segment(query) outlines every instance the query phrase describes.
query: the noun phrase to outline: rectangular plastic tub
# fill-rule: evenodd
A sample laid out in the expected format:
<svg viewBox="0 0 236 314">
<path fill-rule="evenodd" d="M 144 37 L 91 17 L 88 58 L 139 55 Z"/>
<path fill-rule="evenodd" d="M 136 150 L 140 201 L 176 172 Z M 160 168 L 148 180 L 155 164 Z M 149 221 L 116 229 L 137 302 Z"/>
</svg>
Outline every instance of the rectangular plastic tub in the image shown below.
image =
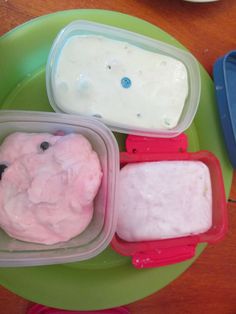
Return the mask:
<svg viewBox="0 0 236 314">
<path fill-rule="evenodd" d="M 229 158 L 231 162 L 233 167 L 236 168 L 236 112 L 235 108 L 236 96 L 236 91 L 235 87 L 236 81 L 236 50 L 234 50 L 229 52 L 224 56 L 218 59 L 215 63 L 213 69 L 214 82 L 215 86 L 215 91 L 220 119 L 221 124 Z"/>
<path fill-rule="evenodd" d="M 208 167 L 210 174 L 212 189 L 212 226 L 206 233 L 178 238 L 165 239 L 153 241 L 133 242 L 129 242 L 122 240 L 116 233 L 112 241 L 112 247 L 119 253 L 126 256 L 131 256 L 133 265 L 137 268 L 146 268 L 169 265 L 192 258 L 195 254 L 195 249 L 197 244 L 202 242 L 213 243 L 220 241 L 224 236 L 227 230 L 227 217 L 226 200 L 224 188 L 223 179 L 219 162 L 214 155 L 207 151 L 201 151 L 193 153 L 187 152 L 187 139 L 186 135 L 182 134 L 180 136 L 170 139 L 154 139 L 132 136 L 128 136 L 126 144 L 127 152 L 121 152 L 120 157 L 121 167 L 129 163 L 160 161 L 178 160 L 201 161 Z"/>
<path fill-rule="evenodd" d="M 198 107 L 201 88 L 201 83 L 198 63 L 192 54 L 157 40 L 132 32 L 123 29 L 86 21 L 79 20 L 71 23 L 60 32 L 54 42 L 49 55 L 46 72 L 47 91 L 50 103 L 53 108 L 56 112 L 64 112 L 58 105 L 53 89 L 55 78 L 55 72 L 61 52 L 63 48 L 70 38 L 76 35 L 82 36 L 91 35 L 96 35 L 101 36 L 115 40 L 129 43 L 148 51 L 158 53 L 162 55 L 171 57 L 183 63 L 187 69 L 188 79 L 188 84 L 189 92 L 180 118 L 177 125 L 171 129 L 160 129 L 135 127 L 131 125 L 123 124 L 122 121 L 116 123 L 106 120 L 101 117 L 99 119 L 114 131 L 131 134 L 156 137 L 174 137 L 181 133 L 189 127 L 194 117 Z M 78 102 L 82 102 L 82 100 L 78 98 Z M 142 105 L 146 106 L 149 104 L 144 104 Z M 111 106 L 113 104 L 107 104 Z M 71 113 L 71 111 L 65 113 Z"/>
<path fill-rule="evenodd" d="M 41 265 L 63 263 L 83 260 L 91 258 L 95 256 L 105 249 L 109 244 L 115 232 L 117 220 L 116 203 L 116 197 L 117 177 L 119 166 L 119 155 L 117 142 L 109 129 L 95 119 L 62 114 L 53 113 L 14 111 L 1 111 L 0 120 L 0 141 L 13 132 L 43 132 L 54 133 L 58 131 L 62 131 L 66 134 L 71 133 L 78 133 L 84 135 L 89 141 L 99 157 L 103 173 L 102 183 L 94 202 L 94 214 L 91 222 L 84 232 L 71 240 L 66 242 L 53 245 L 44 245 L 25 242 L 14 239 L 7 235 L 4 231 L 0 229 L 0 266 L 24 266 Z"/>
</svg>

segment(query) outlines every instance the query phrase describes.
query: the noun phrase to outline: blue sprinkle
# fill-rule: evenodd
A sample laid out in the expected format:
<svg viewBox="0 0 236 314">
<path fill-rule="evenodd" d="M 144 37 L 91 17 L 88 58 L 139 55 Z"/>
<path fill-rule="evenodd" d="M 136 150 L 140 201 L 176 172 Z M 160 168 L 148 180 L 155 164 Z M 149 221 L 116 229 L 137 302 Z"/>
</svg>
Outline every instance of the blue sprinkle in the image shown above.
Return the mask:
<svg viewBox="0 0 236 314">
<path fill-rule="evenodd" d="M 131 87 L 132 82 L 131 81 L 128 77 L 123 77 L 121 80 L 121 84 L 123 88 L 127 88 L 126 89 Z"/>
</svg>

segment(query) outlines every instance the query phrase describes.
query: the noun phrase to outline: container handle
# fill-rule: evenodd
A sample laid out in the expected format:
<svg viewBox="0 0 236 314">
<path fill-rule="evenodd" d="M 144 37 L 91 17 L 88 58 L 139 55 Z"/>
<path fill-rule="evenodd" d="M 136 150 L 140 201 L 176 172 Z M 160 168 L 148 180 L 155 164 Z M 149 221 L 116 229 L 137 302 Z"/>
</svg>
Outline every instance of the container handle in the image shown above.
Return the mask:
<svg viewBox="0 0 236 314">
<path fill-rule="evenodd" d="M 190 244 L 192 245 L 188 245 L 176 247 L 163 248 L 157 249 L 152 251 L 140 252 L 135 253 L 132 257 L 132 263 L 134 267 L 139 269 L 146 268 L 151 268 L 169 265 L 181 262 L 192 258 L 195 254 L 196 244 Z"/>
<path fill-rule="evenodd" d="M 126 140 L 126 151 L 129 153 L 178 153 L 185 152 L 187 151 L 188 143 L 187 136 L 183 133 L 173 138 L 162 138 L 144 137 L 140 136 L 128 135 L 127 139 Z"/>
</svg>

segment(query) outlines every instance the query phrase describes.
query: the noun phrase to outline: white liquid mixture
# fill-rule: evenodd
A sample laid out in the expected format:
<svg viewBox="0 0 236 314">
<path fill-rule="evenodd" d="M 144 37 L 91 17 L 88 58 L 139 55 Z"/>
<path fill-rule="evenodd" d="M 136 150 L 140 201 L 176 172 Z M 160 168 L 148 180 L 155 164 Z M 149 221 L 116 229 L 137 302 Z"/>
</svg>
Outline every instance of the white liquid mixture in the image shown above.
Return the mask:
<svg viewBox="0 0 236 314">
<path fill-rule="evenodd" d="M 53 94 L 58 107 L 66 113 L 78 113 L 97 117 L 116 124 L 124 124 L 136 127 L 162 129 L 170 129 L 176 126 L 180 118 L 188 92 L 188 78 L 187 71 L 183 63 L 173 58 L 139 48 L 133 45 L 99 36 L 75 36 L 70 38 L 62 49 L 56 66 L 53 87 Z"/>
</svg>

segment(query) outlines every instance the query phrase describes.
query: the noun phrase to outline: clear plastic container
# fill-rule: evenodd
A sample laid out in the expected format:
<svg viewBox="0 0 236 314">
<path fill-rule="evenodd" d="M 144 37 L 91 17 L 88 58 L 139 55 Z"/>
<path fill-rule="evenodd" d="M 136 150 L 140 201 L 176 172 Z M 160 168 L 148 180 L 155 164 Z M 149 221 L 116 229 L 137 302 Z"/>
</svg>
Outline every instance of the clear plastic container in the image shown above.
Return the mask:
<svg viewBox="0 0 236 314">
<path fill-rule="evenodd" d="M 186 67 L 188 75 L 188 86 L 189 90 L 187 98 L 185 102 L 183 110 L 177 125 L 171 129 L 154 129 L 137 127 L 130 125 L 120 123 L 116 123 L 100 118 L 99 119 L 114 131 L 131 134 L 148 136 L 165 137 L 174 137 L 181 133 L 189 127 L 194 117 L 198 107 L 200 97 L 201 85 L 199 67 L 197 62 L 193 55 L 189 53 L 157 40 L 119 28 L 109 26 L 92 22 L 84 21 L 81 20 L 73 22 L 64 28 L 58 35 L 54 42 L 49 55 L 46 72 L 46 80 L 48 97 L 51 105 L 56 112 L 64 112 L 57 103 L 53 88 L 55 80 L 55 73 L 61 51 L 67 42 L 72 36 L 79 35 L 83 36 L 88 35 L 96 35 L 101 36 L 115 40 L 125 42 L 141 48 L 148 51 L 154 52 L 171 57 L 182 62 Z M 78 99 L 78 103 L 82 100 Z M 146 106 L 149 104 L 144 104 L 142 105 Z"/>
<path fill-rule="evenodd" d="M 117 143 L 112 133 L 106 126 L 92 118 L 81 117 L 56 113 L 50 113 L 23 111 L 1 111 L 0 120 L 0 141 L 10 134 L 17 131 L 22 132 L 46 132 L 53 133 L 59 130 L 67 133 L 78 133 L 84 135 L 89 141 L 99 157 L 103 173 L 102 183 L 94 202 L 94 214 L 91 222 L 84 232 L 76 237 L 66 242 L 53 245 L 44 245 L 20 241 L 12 238 L 0 229 L 0 266 L 24 266 L 41 265 L 62 263 L 85 260 L 95 256 L 104 250 L 109 244 L 115 232 L 117 220 L 116 203 L 116 198 L 117 176 L 119 169 L 119 153 Z"/>
<path fill-rule="evenodd" d="M 137 268 L 149 268 L 163 266 L 180 262 L 194 257 L 197 244 L 202 243 L 215 243 L 223 239 L 227 231 L 228 224 L 227 215 L 226 199 L 222 174 L 220 164 L 217 158 L 211 153 L 207 151 L 191 152 L 187 152 L 187 139 L 186 135 L 182 134 L 177 137 L 170 139 L 154 139 L 132 136 L 128 136 L 126 143 L 127 152 L 121 152 L 120 157 L 121 167 L 130 163 L 147 162 L 168 160 L 175 161 L 183 160 L 188 161 L 201 161 L 208 167 L 210 174 L 212 190 L 212 225 L 210 229 L 204 233 L 175 238 L 149 241 L 135 242 L 129 242 L 121 239 L 116 233 L 112 241 L 112 247 L 119 253 L 126 256 L 131 256 L 133 265 Z"/>
</svg>

